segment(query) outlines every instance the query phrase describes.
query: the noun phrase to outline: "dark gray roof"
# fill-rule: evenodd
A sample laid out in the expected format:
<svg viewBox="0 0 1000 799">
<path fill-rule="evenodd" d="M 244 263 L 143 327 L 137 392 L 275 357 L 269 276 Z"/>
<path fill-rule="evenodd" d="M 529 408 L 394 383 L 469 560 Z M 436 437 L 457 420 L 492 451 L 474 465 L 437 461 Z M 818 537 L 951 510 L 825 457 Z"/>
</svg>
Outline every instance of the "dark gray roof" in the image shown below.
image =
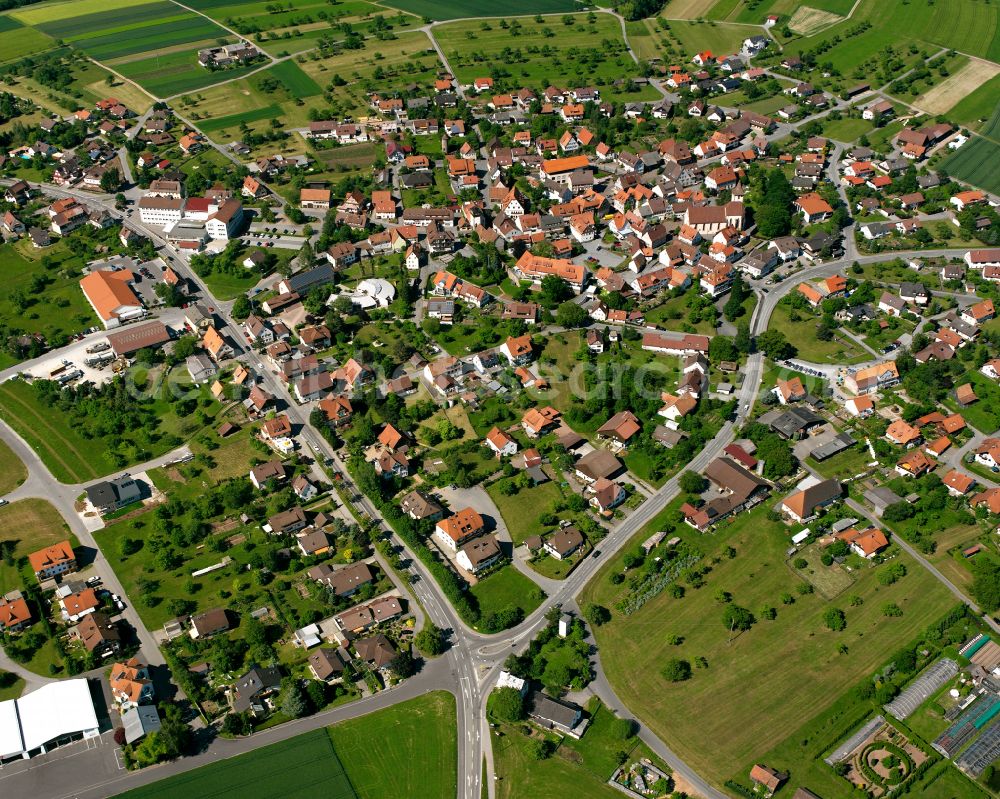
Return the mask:
<svg viewBox="0 0 1000 799">
<path fill-rule="evenodd" d="M 529 701 L 528 713 L 534 719 L 548 725 L 554 724 L 564 728 L 573 728 L 582 714 L 582 708 L 571 702 L 555 699 L 541 692 L 533 692 Z"/>
<path fill-rule="evenodd" d="M 805 408 L 795 407 L 786 411 L 770 422 L 771 429 L 786 438 L 790 438 L 814 425 L 822 423 L 823 419 Z"/>
<path fill-rule="evenodd" d="M 237 679 L 233 686 L 233 709 L 237 712 L 244 712 L 250 709 L 254 699 L 265 692 L 275 690 L 280 687 L 281 675 L 276 667 L 263 667 L 255 665 L 244 675 Z"/>
<path fill-rule="evenodd" d="M 109 481 L 103 481 L 90 486 L 86 490 L 88 501 L 97 508 L 103 507 L 117 502 L 117 496 L 114 488 Z"/>
<path fill-rule="evenodd" d="M 131 706 L 122 713 L 121 717 L 125 731 L 126 742 L 131 744 L 139 740 L 147 734 L 160 730 L 161 722 L 156 707 L 151 705 Z"/>
<path fill-rule="evenodd" d="M 400 183 L 405 188 L 419 188 L 429 186 L 433 184 L 433 175 L 429 172 L 418 171 L 400 176 Z"/>
<path fill-rule="evenodd" d="M 845 432 L 840 434 L 832 440 L 810 452 L 811 457 L 818 461 L 822 461 L 834 455 L 847 449 L 855 443 L 856 443 L 849 433 Z"/>
<path fill-rule="evenodd" d="M 865 492 L 864 496 L 876 509 L 878 513 L 890 505 L 895 504 L 902 501 L 902 498 L 885 485 L 870 489 Z"/>
<path fill-rule="evenodd" d="M 300 293 L 314 286 L 320 285 L 334 281 L 335 275 L 333 267 L 327 263 L 314 268 L 291 276 L 284 281 L 289 291 Z"/>
</svg>

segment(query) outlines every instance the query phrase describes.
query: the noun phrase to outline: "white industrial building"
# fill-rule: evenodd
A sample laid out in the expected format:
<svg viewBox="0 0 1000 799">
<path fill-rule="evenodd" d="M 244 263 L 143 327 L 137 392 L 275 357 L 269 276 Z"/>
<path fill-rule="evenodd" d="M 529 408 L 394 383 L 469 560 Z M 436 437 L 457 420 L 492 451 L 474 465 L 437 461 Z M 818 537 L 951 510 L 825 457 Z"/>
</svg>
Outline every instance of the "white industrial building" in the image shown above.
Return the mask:
<svg viewBox="0 0 1000 799">
<path fill-rule="evenodd" d="M 39 689 L 17 699 L 0 702 L 0 762 L 18 758 L 26 759 L 73 740 L 94 738 L 100 734 L 98 720 L 87 679 L 75 679 L 50 683 Z"/>
<path fill-rule="evenodd" d="M 139 200 L 140 219 L 143 223 L 165 228 L 168 235 L 173 234 L 173 238 L 186 241 L 192 238 L 191 230 L 196 231 L 195 240 L 213 239 L 225 241 L 235 236 L 243 217 L 242 205 L 238 199 L 228 199 L 217 201 L 202 197 L 176 199 L 168 197 L 147 195 Z"/>
</svg>

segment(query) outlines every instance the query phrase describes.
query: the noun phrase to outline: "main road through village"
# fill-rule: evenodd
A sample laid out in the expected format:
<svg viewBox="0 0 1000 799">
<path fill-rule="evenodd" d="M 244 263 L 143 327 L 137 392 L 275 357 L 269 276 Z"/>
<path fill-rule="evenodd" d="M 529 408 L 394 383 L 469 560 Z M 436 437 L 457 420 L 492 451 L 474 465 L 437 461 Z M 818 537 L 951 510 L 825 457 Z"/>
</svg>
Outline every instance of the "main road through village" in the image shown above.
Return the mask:
<svg viewBox="0 0 1000 799">
<path fill-rule="evenodd" d="M 224 324 L 221 331 L 235 345 L 237 358 L 253 368 L 265 389 L 286 400 L 288 415 L 308 445 L 341 473 L 356 508 L 376 521 L 405 556 L 415 577 L 411 584 L 396 581 L 401 590 L 412 592 L 418 615 L 451 632 L 449 649 L 443 656 L 426 661 L 420 673 L 390 690 L 237 740 L 210 736 L 199 754 L 138 772 L 101 767 L 91 750 L 78 744 L 0 772 L 0 795 L 44 799 L 97 799 L 233 756 L 329 724 L 369 713 L 433 690 L 447 690 L 456 698 L 458 727 L 458 797 L 480 799 L 484 773 L 488 796 L 494 799 L 496 784 L 485 701 L 508 654 L 523 650 L 545 623 L 545 613 L 554 606 L 574 607 L 577 596 L 596 572 L 680 492 L 675 478 L 668 481 L 611 531 L 600 544 L 601 558 L 589 557 L 518 626 L 497 635 L 483 635 L 462 622 L 415 555 L 394 535 L 377 510 L 349 480 L 344 463 L 319 432 L 310 427 L 308 416 L 255 353 L 246 347 L 243 332 L 230 315 L 232 304 L 215 298 L 160 233 L 131 217 L 127 222 L 156 243 L 164 260 L 179 274 L 187 276 Z M 83 544 L 97 550 L 96 565 L 107 586 L 127 600 L 126 617 L 138 632 L 143 656 L 152 664 L 164 663 L 155 640 L 139 618 L 112 568 L 93 540 L 92 527 L 75 510 L 74 501 L 83 488 L 59 483 L 25 442 L 7 424 L 0 422 L 0 435 L 28 465 L 29 479 L 7 498 L 39 497 L 52 501 Z M 854 260 L 868 263 L 910 256 L 960 257 L 965 250 L 942 250 L 857 257 L 851 228 L 846 230 L 847 251 L 841 259 L 806 267 L 790 279 L 767 290 L 757 287 L 758 302 L 750 326 L 755 336 L 765 330 L 778 301 L 801 281 L 840 272 Z M 737 402 L 736 419 L 727 422 L 687 467 L 699 472 L 731 442 L 735 430 L 750 413 L 761 388 L 764 355 L 756 353 L 748 357 Z M 700 794 L 711 799 L 726 797 L 690 768 L 641 722 L 639 736 Z M 52 197 L 72 196 L 121 217 L 110 197 L 45 185 L 37 187 Z M 613 710 L 629 713 L 606 680 L 597 658 L 596 677 L 590 688 Z M 25 676 L 30 689 L 48 680 L 27 672 L 4 657 L 0 666 Z M 144 467 L 159 465 L 179 456 L 176 451 Z M 952 591 L 960 593 L 943 575 L 934 573 Z"/>
</svg>

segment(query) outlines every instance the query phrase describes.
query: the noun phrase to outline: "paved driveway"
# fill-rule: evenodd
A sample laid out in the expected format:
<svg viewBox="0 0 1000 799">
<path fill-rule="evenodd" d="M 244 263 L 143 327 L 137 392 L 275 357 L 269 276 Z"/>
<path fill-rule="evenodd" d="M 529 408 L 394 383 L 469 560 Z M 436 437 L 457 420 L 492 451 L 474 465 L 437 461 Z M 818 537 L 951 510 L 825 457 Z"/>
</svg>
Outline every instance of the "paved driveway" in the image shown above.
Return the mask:
<svg viewBox="0 0 1000 799">
<path fill-rule="evenodd" d="M 470 488 L 450 488 L 446 486 L 437 490 L 454 513 L 466 507 L 471 507 L 479 513 L 483 518 L 488 531 L 493 533 L 499 541 L 508 543 L 512 541 L 506 524 L 495 504 L 483 487 L 479 486 L 474 486 Z"/>
</svg>

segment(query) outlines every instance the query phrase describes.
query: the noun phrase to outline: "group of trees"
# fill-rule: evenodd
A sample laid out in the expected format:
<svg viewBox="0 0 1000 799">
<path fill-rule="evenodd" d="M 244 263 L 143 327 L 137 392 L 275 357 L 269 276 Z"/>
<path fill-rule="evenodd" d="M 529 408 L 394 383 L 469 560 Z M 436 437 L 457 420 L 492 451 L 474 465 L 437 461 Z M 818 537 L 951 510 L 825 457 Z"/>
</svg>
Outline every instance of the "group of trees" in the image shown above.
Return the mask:
<svg viewBox="0 0 1000 799">
<path fill-rule="evenodd" d="M 792 204 L 795 199 L 795 192 L 781 168 L 776 168 L 762 172 L 757 181 L 756 190 L 761 197 L 754 207 L 754 215 L 758 228 L 758 234 L 764 238 L 771 239 L 791 233 Z"/>
<path fill-rule="evenodd" d="M 123 379 L 117 379 L 100 386 L 87 382 L 75 387 L 60 387 L 55 381 L 37 380 L 30 385 L 39 405 L 67 420 L 77 433 L 85 439 L 101 443 L 112 460 L 123 466 L 128 461 L 151 457 L 151 449 L 154 445 L 171 446 L 181 443 L 178 437 L 160 432 L 161 420 L 151 399 L 139 397 Z"/>
<path fill-rule="evenodd" d="M 790 443 L 779 436 L 764 425 L 758 422 L 754 422 L 745 426 L 742 432 L 743 436 L 750 439 L 757 447 L 757 457 L 764 462 L 764 476 L 772 480 L 788 476 L 794 473 L 798 466 L 798 462 L 793 453 Z"/>
<path fill-rule="evenodd" d="M 163 714 L 160 729 L 147 735 L 136 746 L 127 745 L 123 747 L 126 763 L 131 767 L 144 767 L 190 754 L 193 746 L 193 734 L 191 728 L 185 721 L 179 707 L 172 703 L 161 703 L 160 708 Z"/>
<path fill-rule="evenodd" d="M 584 623 L 579 617 L 572 620 L 567 637 L 559 637 L 559 619 L 562 613 L 557 607 L 547 613 L 547 624 L 532 641 L 525 653 L 521 655 L 509 655 L 503 667 L 516 676 L 542 683 L 550 694 L 559 696 L 569 689 L 579 690 L 586 686 L 593 677 L 590 659 L 590 644 L 586 641 L 587 631 Z"/>
</svg>

